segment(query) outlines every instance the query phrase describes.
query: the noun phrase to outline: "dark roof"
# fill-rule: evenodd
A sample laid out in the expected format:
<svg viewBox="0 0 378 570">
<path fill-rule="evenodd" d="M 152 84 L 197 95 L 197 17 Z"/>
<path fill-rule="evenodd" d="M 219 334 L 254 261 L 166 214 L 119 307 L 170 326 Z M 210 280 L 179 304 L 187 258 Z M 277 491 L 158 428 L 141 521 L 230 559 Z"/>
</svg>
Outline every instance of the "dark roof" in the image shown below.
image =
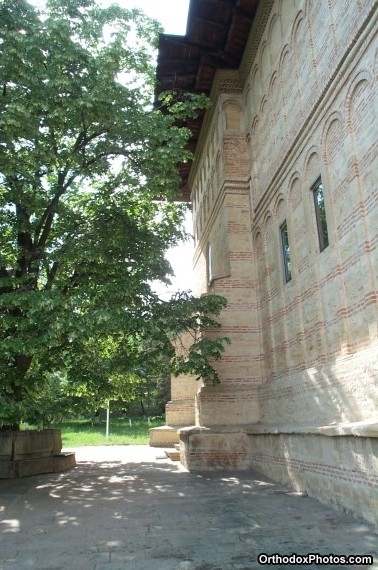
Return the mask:
<svg viewBox="0 0 378 570">
<path fill-rule="evenodd" d="M 259 0 L 191 0 L 189 10 L 186 36 L 180 36 L 161 34 L 159 41 L 157 69 L 157 93 L 168 90 L 178 90 L 182 92 L 202 93 L 210 94 L 215 73 L 219 69 L 235 69 L 239 67 L 255 14 Z M 191 151 L 195 151 L 204 115 L 203 111 L 197 119 L 188 121 L 185 125 L 192 131 L 192 137 L 188 145 Z M 180 188 L 183 199 L 189 200 L 190 192 L 188 180 L 191 164 L 182 164 L 180 168 L 181 184 Z"/>
</svg>

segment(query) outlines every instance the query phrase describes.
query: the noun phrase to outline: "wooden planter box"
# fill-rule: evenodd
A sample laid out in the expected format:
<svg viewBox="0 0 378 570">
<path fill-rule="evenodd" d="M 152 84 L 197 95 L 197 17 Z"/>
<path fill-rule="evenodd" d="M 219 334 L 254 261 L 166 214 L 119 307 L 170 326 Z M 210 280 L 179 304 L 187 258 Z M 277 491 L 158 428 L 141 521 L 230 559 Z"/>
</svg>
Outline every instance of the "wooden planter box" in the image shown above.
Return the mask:
<svg viewBox="0 0 378 570">
<path fill-rule="evenodd" d="M 74 453 L 62 453 L 61 431 L 58 429 L 49 429 L 40 431 L 33 430 L 0 432 L 0 478 L 7 478 L 24 477 L 44 473 L 49 473 L 61 471 L 68 469 L 76 465 Z"/>
</svg>

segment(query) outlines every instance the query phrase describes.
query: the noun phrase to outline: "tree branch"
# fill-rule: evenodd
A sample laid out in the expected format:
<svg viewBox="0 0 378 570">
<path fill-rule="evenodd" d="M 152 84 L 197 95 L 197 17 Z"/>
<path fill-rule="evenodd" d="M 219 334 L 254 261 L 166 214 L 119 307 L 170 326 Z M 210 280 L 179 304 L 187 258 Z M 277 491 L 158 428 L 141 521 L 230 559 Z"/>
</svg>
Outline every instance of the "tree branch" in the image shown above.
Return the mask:
<svg viewBox="0 0 378 570">
<path fill-rule="evenodd" d="M 42 252 L 47 242 L 48 237 L 50 233 L 52 225 L 56 212 L 56 208 L 60 199 L 78 175 L 77 173 L 72 174 L 65 183 L 64 181 L 68 171 L 68 166 L 66 169 L 58 174 L 58 178 L 57 187 L 59 188 L 51 201 L 45 210 L 37 227 L 35 233 L 36 249 Z"/>
<path fill-rule="evenodd" d="M 16 214 L 18 225 L 17 235 L 18 255 L 17 262 L 16 277 L 22 277 L 28 273 L 29 263 L 34 250 L 34 246 L 30 230 L 30 221 L 26 209 L 20 204 L 16 204 Z M 28 227 L 29 231 L 26 228 Z"/>
<path fill-rule="evenodd" d="M 2 266 L 4 267 L 0 267 L 0 279 L 10 279 L 11 276 L 9 272 L 6 267 Z M 9 285 L 0 286 L 0 294 L 4 294 L 9 293 L 13 290 L 12 289 L 11 285 L 7 284 Z"/>
<path fill-rule="evenodd" d="M 44 288 L 46 290 L 51 290 L 52 286 L 56 276 L 58 269 L 58 262 L 54 262 L 49 272 L 48 271 L 47 281 Z"/>
</svg>

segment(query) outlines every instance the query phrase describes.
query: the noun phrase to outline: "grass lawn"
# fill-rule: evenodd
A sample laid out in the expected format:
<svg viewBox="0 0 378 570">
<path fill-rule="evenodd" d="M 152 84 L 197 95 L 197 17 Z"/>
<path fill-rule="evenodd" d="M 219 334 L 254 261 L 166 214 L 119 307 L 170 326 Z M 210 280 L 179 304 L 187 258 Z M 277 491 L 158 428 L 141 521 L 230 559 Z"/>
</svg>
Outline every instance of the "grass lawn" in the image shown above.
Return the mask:
<svg viewBox="0 0 378 570">
<path fill-rule="evenodd" d="M 63 448 L 73 448 L 83 446 L 108 445 L 149 444 L 149 429 L 153 427 L 157 427 L 164 424 L 163 418 L 150 420 L 150 424 L 144 419 L 137 418 L 132 420 L 131 428 L 128 420 L 120 419 L 110 419 L 109 437 L 106 439 L 106 423 L 102 420 L 98 425 L 92 425 L 92 422 L 87 420 L 70 420 L 59 424 L 55 424 L 51 427 L 61 429 Z"/>
</svg>

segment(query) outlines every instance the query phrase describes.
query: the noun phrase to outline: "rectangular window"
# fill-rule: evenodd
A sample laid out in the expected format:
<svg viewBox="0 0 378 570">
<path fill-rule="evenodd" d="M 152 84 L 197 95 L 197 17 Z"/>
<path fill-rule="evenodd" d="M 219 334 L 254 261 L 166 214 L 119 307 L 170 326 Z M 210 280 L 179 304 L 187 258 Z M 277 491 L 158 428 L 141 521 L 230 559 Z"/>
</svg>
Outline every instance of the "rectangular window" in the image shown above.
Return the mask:
<svg viewBox="0 0 378 570">
<path fill-rule="evenodd" d="M 320 251 L 323 251 L 329 244 L 328 232 L 324 200 L 323 188 L 323 184 L 321 178 L 319 177 L 312 187 L 311 189 L 313 193 L 315 209 L 317 227 L 319 243 Z"/>
<path fill-rule="evenodd" d="M 286 220 L 280 227 L 280 232 L 281 246 L 283 263 L 284 273 L 285 282 L 289 282 L 292 276 L 291 273 L 290 250 L 287 225 Z"/>
</svg>

